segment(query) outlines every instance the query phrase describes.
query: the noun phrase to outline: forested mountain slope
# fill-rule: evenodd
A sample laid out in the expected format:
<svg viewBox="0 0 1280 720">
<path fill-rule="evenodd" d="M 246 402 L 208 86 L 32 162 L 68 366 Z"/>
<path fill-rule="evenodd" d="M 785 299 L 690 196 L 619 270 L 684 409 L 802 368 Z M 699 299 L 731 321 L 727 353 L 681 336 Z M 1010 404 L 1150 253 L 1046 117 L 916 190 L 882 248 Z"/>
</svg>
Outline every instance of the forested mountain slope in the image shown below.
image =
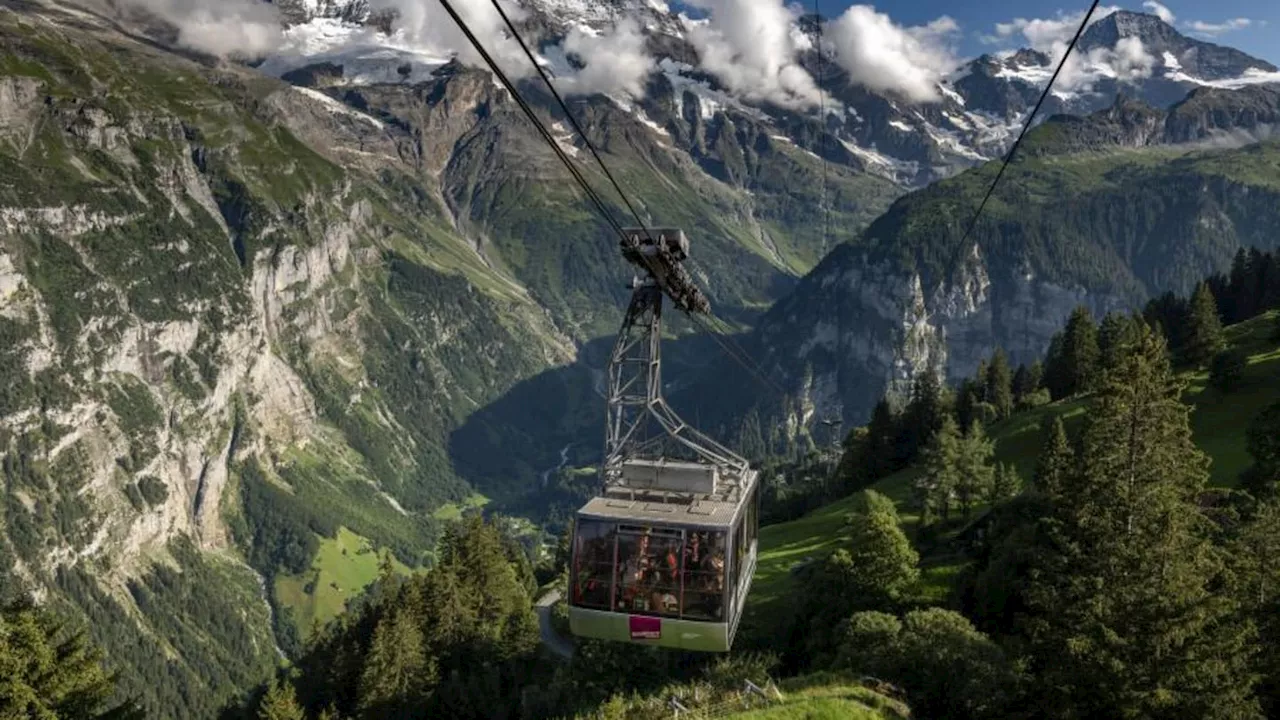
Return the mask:
<svg viewBox="0 0 1280 720">
<path fill-rule="evenodd" d="M 838 247 L 787 296 L 772 307 L 745 344 L 789 393 L 789 416 L 795 419 L 835 417 L 861 424 L 887 388 L 904 393 L 916 372 L 929 368 L 952 380 L 971 374 L 992 346 L 1003 348 L 1015 365 L 1038 357 L 1073 307 L 1084 303 L 1099 317 L 1109 310 L 1132 308 L 1165 291 L 1187 292 L 1200 276 L 1226 270 L 1239 247 L 1275 248 L 1280 240 L 1280 144 L 1250 136 L 1267 123 L 1278 96 L 1273 89 L 1198 91 L 1167 113 L 1120 98 L 1116 106 L 1083 119 L 1060 115 L 1031 131 L 968 240 L 961 241 L 999 167 L 996 162 L 903 197 L 855 240 Z M 704 377 L 713 389 L 749 381 L 726 359 Z M 715 389 L 703 396 L 702 412 L 713 412 L 726 393 Z M 779 399 L 764 396 L 762 417 L 778 417 Z M 751 398 L 728 411 L 740 418 Z M 696 404 L 699 392 L 690 391 L 681 401 Z"/>
</svg>

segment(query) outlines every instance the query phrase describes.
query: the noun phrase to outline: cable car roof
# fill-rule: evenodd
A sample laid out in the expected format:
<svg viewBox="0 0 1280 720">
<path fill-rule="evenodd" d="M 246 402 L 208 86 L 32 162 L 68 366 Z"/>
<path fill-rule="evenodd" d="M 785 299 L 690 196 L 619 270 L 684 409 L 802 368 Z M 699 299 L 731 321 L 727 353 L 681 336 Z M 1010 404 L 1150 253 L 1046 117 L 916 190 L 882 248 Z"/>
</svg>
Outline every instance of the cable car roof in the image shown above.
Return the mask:
<svg viewBox="0 0 1280 720">
<path fill-rule="evenodd" d="M 588 516 L 605 519 L 643 523 L 721 527 L 728 528 L 732 523 L 741 503 L 734 501 L 700 499 L 681 502 L 665 502 L 653 500 L 603 496 L 594 498 L 579 509 L 578 516 Z"/>
</svg>

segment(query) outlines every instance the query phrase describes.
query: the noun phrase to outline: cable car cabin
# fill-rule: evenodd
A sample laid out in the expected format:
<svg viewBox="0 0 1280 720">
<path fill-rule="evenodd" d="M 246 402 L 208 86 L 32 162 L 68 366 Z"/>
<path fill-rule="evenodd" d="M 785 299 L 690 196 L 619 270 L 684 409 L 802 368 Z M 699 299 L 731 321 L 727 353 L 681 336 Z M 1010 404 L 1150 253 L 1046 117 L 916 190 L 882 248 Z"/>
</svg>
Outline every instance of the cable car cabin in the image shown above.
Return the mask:
<svg viewBox="0 0 1280 720">
<path fill-rule="evenodd" d="M 624 465 L 633 487 L 614 488 L 584 504 L 576 516 L 571 562 L 569 613 L 572 634 L 579 636 L 700 651 L 727 652 L 732 644 L 756 567 L 759 493 L 756 470 L 746 470 L 730 495 L 693 494 L 661 489 L 663 476 L 676 478 L 672 485 L 708 484 L 714 488 L 716 468 L 698 463 L 629 460 Z M 648 491 L 636 491 L 636 474 L 649 474 Z"/>
</svg>

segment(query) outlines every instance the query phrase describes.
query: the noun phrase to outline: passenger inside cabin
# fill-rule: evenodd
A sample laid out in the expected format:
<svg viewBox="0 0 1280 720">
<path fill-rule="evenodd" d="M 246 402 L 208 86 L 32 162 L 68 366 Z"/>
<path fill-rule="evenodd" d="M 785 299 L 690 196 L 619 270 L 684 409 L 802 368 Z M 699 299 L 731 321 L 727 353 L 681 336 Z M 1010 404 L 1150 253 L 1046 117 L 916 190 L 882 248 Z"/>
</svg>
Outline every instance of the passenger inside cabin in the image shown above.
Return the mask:
<svg viewBox="0 0 1280 720">
<path fill-rule="evenodd" d="M 647 529 L 634 540 L 619 538 L 619 560 L 618 605 L 620 610 L 647 610 L 651 605 L 652 599 L 648 591 L 655 564 L 650 552 L 650 533 Z"/>
<path fill-rule="evenodd" d="M 681 615 L 692 619 L 719 620 L 722 614 L 724 579 L 724 558 L 721 535 L 714 533 L 694 533 L 685 549 L 684 580 L 684 605 Z"/>
</svg>

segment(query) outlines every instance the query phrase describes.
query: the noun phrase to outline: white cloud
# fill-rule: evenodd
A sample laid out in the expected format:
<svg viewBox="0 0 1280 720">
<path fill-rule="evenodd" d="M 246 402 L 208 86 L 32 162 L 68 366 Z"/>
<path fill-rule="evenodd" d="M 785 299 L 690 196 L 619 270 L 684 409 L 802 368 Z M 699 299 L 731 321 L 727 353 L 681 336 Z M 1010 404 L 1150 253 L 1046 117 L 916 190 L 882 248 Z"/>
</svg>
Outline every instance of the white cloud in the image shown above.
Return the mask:
<svg viewBox="0 0 1280 720">
<path fill-rule="evenodd" d="M 1175 22 L 1176 17 L 1172 11 L 1166 6 L 1154 0 L 1146 0 L 1143 4 L 1144 8 L 1149 10 L 1164 22 L 1171 25 Z"/>
<path fill-rule="evenodd" d="M 703 69 L 713 74 L 744 99 L 768 101 L 784 107 L 800 108 L 816 105 L 822 97 L 813 77 L 797 63 L 797 53 L 801 48 L 793 31 L 797 17 L 795 12 L 783 6 L 782 0 L 690 0 L 687 4 L 710 13 L 706 19 L 694 21 L 685 18 L 687 37 L 697 50 Z"/>
<path fill-rule="evenodd" d="M 575 28 L 564 40 L 563 49 L 580 57 L 585 64 L 584 68 L 572 76 L 562 78 L 555 83 L 567 93 L 580 94 L 624 92 L 634 97 L 643 97 L 645 79 L 654 66 L 654 59 L 645 51 L 645 39 L 637 22 L 631 18 L 626 18 L 607 35 L 592 35 Z"/>
<path fill-rule="evenodd" d="M 1054 86 L 1054 93 L 1086 92 L 1091 90 L 1097 81 L 1108 78 L 1123 82 L 1132 82 L 1150 77 L 1156 64 L 1156 58 L 1146 51 L 1140 39 L 1135 37 L 1121 38 L 1113 49 L 1095 48 L 1084 55 L 1074 51 L 1065 64 Z"/>
<path fill-rule="evenodd" d="M 147 10 L 165 19 L 178 29 L 178 45 L 222 57 L 233 56 L 261 57 L 278 47 L 282 40 L 282 30 L 278 12 L 274 5 L 255 0 L 125 0 L 126 5 Z"/>
<path fill-rule="evenodd" d="M 1215 37 L 1226 32 L 1245 29 L 1253 24 L 1253 20 L 1246 18 L 1233 18 L 1220 23 L 1211 23 L 1200 21 L 1190 21 L 1184 25 L 1194 33 L 1211 37 Z"/>
<path fill-rule="evenodd" d="M 876 91 L 898 93 L 913 101 L 922 102 L 939 100 L 938 82 L 947 73 L 953 70 L 958 63 L 947 42 L 959 28 L 953 19 L 944 16 L 924 26 L 906 28 L 896 25 L 889 16 L 867 5 L 854 5 L 828 26 L 827 34 L 835 48 L 835 60 L 849 75 L 850 81 Z"/>
<path fill-rule="evenodd" d="M 996 36 L 1008 40 L 1020 35 L 1031 48 L 1051 55 L 1055 63 L 1061 59 L 1085 15 L 1085 11 L 1070 13 L 1060 11 L 1056 17 L 1032 19 L 1017 18 L 1007 23 L 996 23 Z M 1090 19 L 1089 26 L 1122 9 L 1116 6 L 1100 6 Z"/>
<path fill-rule="evenodd" d="M 372 10 L 397 10 L 398 14 L 395 27 L 404 34 L 408 41 L 425 52 L 456 53 L 459 60 L 467 64 L 484 68 L 488 66 L 440 3 L 433 0 L 369 0 Z M 452 6 L 488 53 L 508 76 L 513 79 L 532 74 L 535 70 L 515 40 L 506 34 L 506 25 L 489 0 L 452 0 Z M 526 12 L 512 0 L 500 0 L 504 11 L 514 24 L 526 18 Z"/>
</svg>

